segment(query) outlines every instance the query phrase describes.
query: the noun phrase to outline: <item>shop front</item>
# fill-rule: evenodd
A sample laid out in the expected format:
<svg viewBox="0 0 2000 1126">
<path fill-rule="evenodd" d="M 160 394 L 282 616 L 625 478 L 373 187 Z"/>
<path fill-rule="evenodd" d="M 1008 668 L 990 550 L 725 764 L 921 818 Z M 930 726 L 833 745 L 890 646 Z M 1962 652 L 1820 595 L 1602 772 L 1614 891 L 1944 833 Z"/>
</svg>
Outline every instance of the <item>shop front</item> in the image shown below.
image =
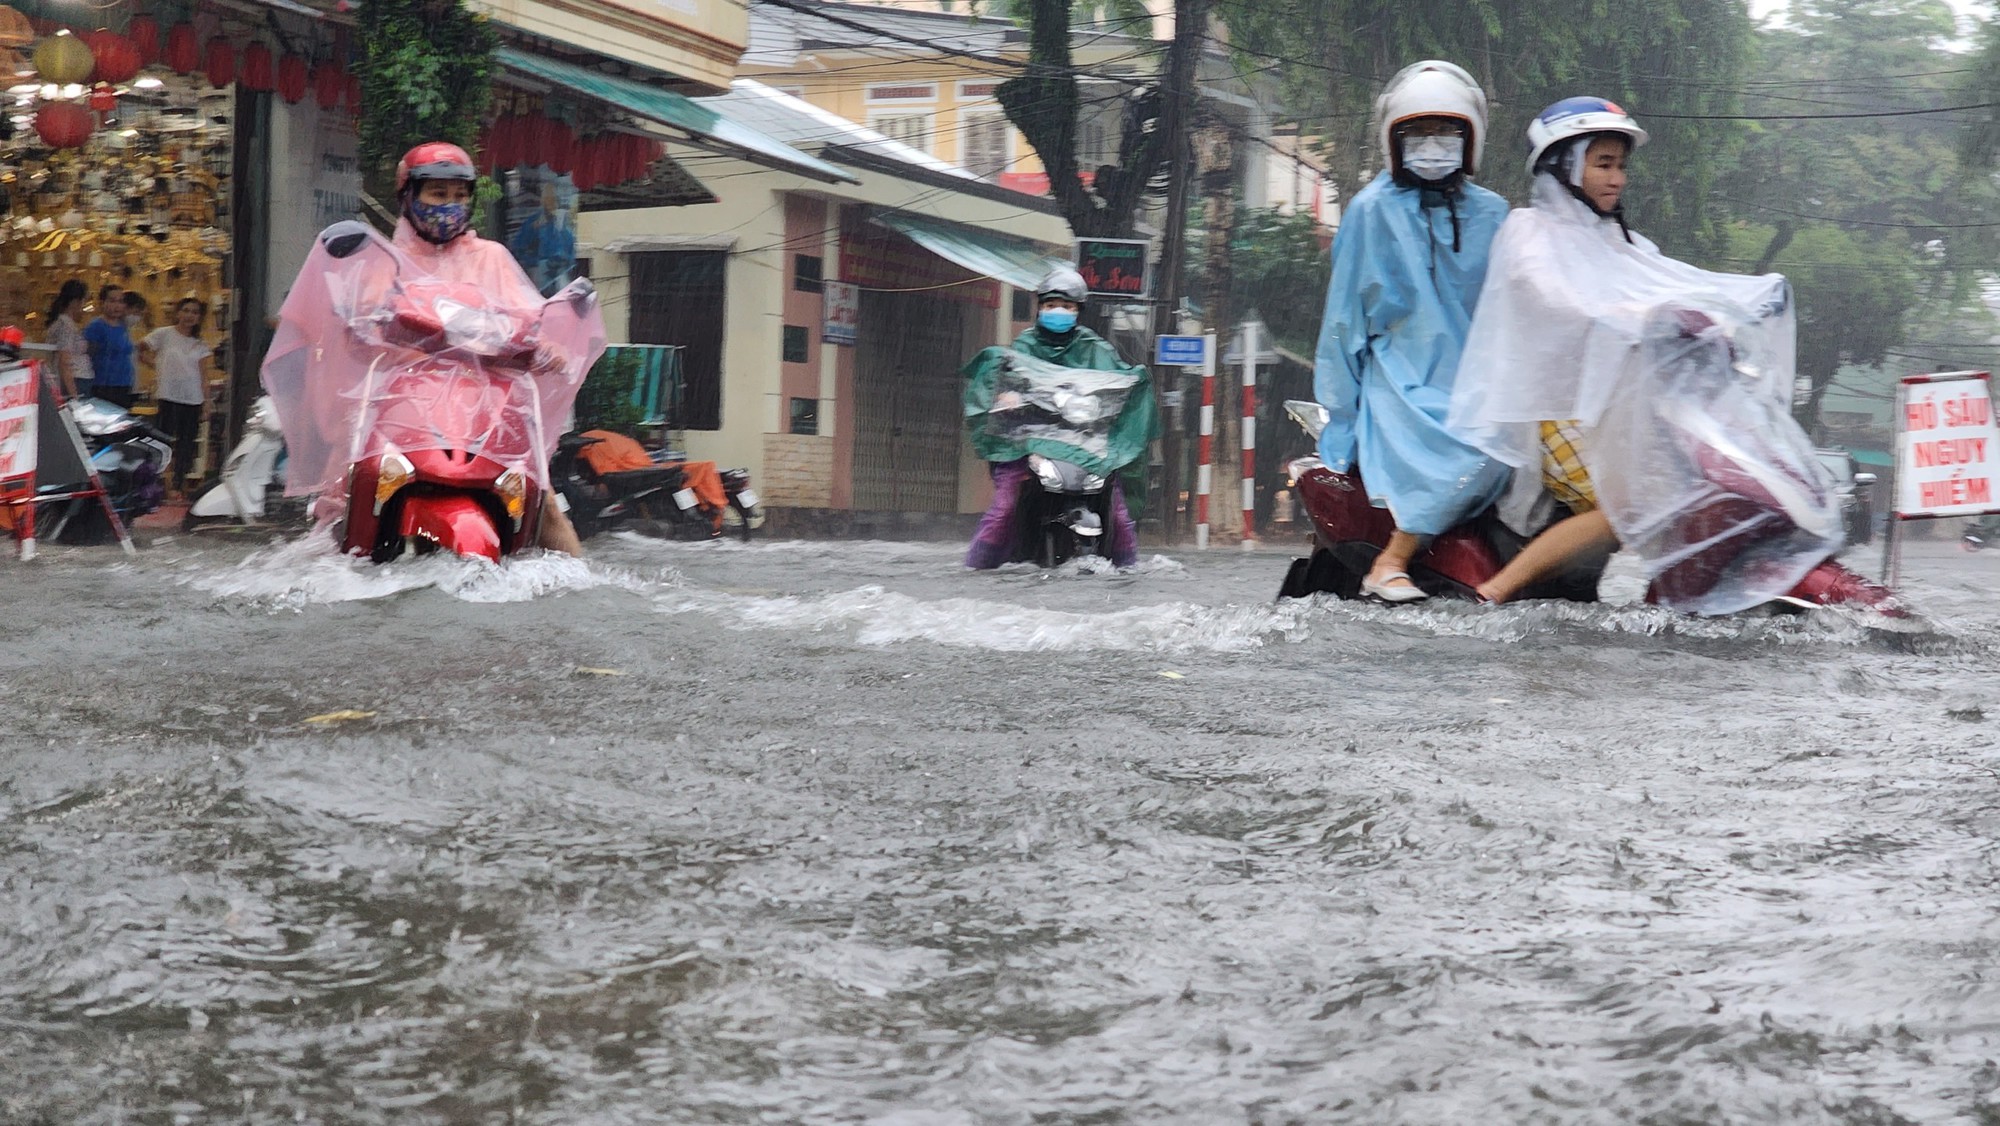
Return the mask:
<svg viewBox="0 0 2000 1126">
<path fill-rule="evenodd" d="M 190 475 L 191 485 L 218 462 L 237 408 L 255 394 L 254 360 L 284 287 L 266 279 L 297 272 L 316 230 L 359 209 L 354 120 L 360 88 L 346 68 L 347 35 L 306 8 L 130 2 L 90 10 L 91 26 L 66 20 L 75 10 L 25 2 L 0 11 L 0 64 L 7 77 L 8 110 L 0 134 L 0 321 L 46 339 L 56 296 L 71 282 L 81 283 L 86 300 L 68 313 L 80 327 L 100 317 L 99 294 L 111 287 L 132 295 L 123 326 L 135 342 L 175 321 L 175 307 L 191 298 L 201 306 L 195 332 L 212 351 L 203 369 L 206 422 Z M 150 364 L 135 363 L 135 411 L 156 413 L 161 389 Z"/>
</svg>

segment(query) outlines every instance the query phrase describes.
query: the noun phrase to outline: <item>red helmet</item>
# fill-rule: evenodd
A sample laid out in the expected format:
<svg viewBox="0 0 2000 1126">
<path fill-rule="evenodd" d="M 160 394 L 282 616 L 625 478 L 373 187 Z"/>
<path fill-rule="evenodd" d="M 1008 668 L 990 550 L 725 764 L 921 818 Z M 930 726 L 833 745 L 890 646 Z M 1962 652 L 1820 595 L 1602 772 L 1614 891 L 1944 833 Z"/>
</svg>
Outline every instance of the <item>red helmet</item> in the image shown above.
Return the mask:
<svg viewBox="0 0 2000 1126">
<path fill-rule="evenodd" d="M 402 157 L 396 168 L 396 190 L 400 195 L 410 183 L 432 180 L 456 180 L 474 183 L 477 178 L 472 159 L 466 151 L 458 146 L 447 142 L 428 142 L 415 146 Z"/>
</svg>

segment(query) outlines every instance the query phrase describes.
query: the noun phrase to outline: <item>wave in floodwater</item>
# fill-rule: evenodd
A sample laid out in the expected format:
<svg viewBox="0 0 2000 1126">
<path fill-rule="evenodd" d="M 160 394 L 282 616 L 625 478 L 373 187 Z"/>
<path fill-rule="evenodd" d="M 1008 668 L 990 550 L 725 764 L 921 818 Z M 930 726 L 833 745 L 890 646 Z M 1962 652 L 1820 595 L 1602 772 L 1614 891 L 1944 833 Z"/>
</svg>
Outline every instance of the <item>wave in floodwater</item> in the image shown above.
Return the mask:
<svg viewBox="0 0 2000 1126">
<path fill-rule="evenodd" d="M 414 590 L 431 588 L 462 601 L 476 603 L 524 602 L 539 597 L 606 587 L 649 592 L 679 580 L 670 569 L 652 577 L 599 565 L 558 553 L 534 552 L 510 558 L 502 565 L 443 553 L 378 565 L 340 552 L 328 531 L 316 530 L 302 538 L 261 549 L 225 571 L 188 575 L 180 581 L 221 598 L 267 604 L 274 608 L 298 610 L 310 605 L 379 599 Z"/>
<path fill-rule="evenodd" d="M 1005 652 L 1056 651 L 1191 651 L 1238 652 L 1258 648 L 1273 638 L 1290 640 L 1301 631 L 1311 608 L 1305 603 L 1209 606 L 1177 602 L 1099 612 L 1071 612 L 976 598 L 920 599 L 870 584 L 848 591 L 818 595 L 769 597 L 684 589 L 661 596 L 655 604 L 666 614 L 710 613 L 738 628 L 820 632 L 834 630 L 849 632 L 860 645 L 880 645 L 916 641 Z"/>
<path fill-rule="evenodd" d="M 1752 646 L 1957 647 L 1963 643 L 1918 620 L 1833 609 L 1794 614 L 1699 618 L 1652 606 L 1544 602 L 1489 608 L 1451 600 L 1399 607 L 1320 596 L 1305 600 L 1209 605 L 1180 601 L 1113 610 L 1073 611 L 1021 605 L 995 599 L 959 597 L 927 600 L 871 584 L 846 591 L 812 595 L 766 596 L 681 587 L 655 600 L 663 613 L 707 613 L 738 629 L 847 634 L 860 645 L 878 646 L 917 641 L 1002 652 L 1061 651 L 1244 652 L 1275 642 L 1295 643 L 1355 626 L 1509 643 L 1539 635 L 1669 637 Z"/>
</svg>

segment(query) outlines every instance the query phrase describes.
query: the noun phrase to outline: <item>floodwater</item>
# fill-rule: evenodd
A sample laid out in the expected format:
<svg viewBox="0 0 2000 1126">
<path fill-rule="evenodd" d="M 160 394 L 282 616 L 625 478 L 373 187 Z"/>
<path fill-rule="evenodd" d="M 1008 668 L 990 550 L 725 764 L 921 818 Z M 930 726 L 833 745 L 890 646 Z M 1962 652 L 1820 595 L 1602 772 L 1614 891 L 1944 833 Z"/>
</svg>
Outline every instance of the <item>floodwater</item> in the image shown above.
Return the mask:
<svg viewBox="0 0 2000 1126">
<path fill-rule="evenodd" d="M 670 544 L 626 536 L 593 542 L 593 559 L 360 566 L 308 543 L 257 547 L 174 537 L 129 560 L 102 549 L 50 551 L 32 566 L 0 562 L 0 849 L 0 1123 L 965 1123 L 1992 1123 L 2000 1120 L 2000 676 L 2000 555 L 1912 544 L 1905 588 L 1924 620 L 1901 624 L 1843 614 L 1701 622 L 1633 604 L 1632 576 L 1613 576 L 1601 607 L 1272 603 L 1284 555 L 1169 552 L 1131 573 L 960 573 L 955 546 L 875 543 Z"/>
</svg>

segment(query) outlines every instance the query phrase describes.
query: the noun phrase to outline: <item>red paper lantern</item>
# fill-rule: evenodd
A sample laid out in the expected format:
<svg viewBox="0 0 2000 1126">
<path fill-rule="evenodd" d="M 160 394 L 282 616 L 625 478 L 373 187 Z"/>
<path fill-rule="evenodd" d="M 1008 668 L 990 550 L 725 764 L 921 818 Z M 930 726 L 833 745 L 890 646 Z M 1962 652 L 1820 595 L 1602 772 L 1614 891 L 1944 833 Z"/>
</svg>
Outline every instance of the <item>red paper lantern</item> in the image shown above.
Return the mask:
<svg viewBox="0 0 2000 1126">
<path fill-rule="evenodd" d="M 172 27 L 167 36 L 164 57 L 167 62 L 177 73 L 185 75 L 194 71 L 199 63 L 199 49 L 193 26 L 187 22 Z"/>
<path fill-rule="evenodd" d="M 128 23 L 127 35 L 139 52 L 142 65 L 152 65 L 160 62 L 163 56 L 159 23 L 149 16 L 137 16 Z"/>
<path fill-rule="evenodd" d="M 88 103 L 91 109 L 99 113 L 109 115 L 116 111 L 118 103 L 116 91 L 108 82 L 99 82 L 93 88 L 88 97 Z"/>
<path fill-rule="evenodd" d="M 296 104 L 303 99 L 308 86 L 307 67 L 305 61 L 296 55 L 286 54 L 277 64 L 276 89 L 287 104 Z"/>
<path fill-rule="evenodd" d="M 44 102 L 37 111 L 33 126 L 44 143 L 57 148 L 77 148 L 85 144 L 95 129 L 96 119 L 90 110 L 83 105 L 67 102 Z"/>
<path fill-rule="evenodd" d="M 253 92 L 268 93 L 275 89 L 275 73 L 274 60 L 269 47 L 260 42 L 253 42 L 244 50 L 241 61 L 240 80 L 245 89 Z"/>
<path fill-rule="evenodd" d="M 218 88 L 230 86 L 235 80 L 237 72 L 237 61 L 233 45 L 217 36 L 208 42 L 205 53 L 205 75 L 210 85 Z"/>
<path fill-rule="evenodd" d="M 139 47 L 131 39 L 108 30 L 101 29 L 90 33 L 83 38 L 94 57 L 94 80 L 116 84 L 129 81 L 138 74 L 144 63 Z"/>
<path fill-rule="evenodd" d="M 312 69 L 311 78 L 316 103 L 322 111 L 330 111 L 336 108 L 345 89 L 347 77 L 341 67 L 331 63 L 320 63 Z"/>
</svg>

